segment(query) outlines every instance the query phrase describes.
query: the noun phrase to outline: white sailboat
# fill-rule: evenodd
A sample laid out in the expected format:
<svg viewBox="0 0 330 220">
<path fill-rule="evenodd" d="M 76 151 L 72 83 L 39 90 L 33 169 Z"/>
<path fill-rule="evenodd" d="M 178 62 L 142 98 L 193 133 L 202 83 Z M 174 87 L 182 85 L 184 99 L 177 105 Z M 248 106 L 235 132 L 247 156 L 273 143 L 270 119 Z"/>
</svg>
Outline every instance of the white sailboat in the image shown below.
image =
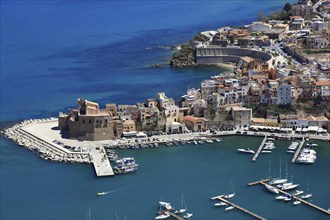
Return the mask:
<svg viewBox="0 0 330 220">
<path fill-rule="evenodd" d="M 301 196 L 302 199 L 307 199 L 311 197 L 312 197 L 312 193 L 309 193 L 309 181 L 307 181 L 307 193 Z"/>
<path fill-rule="evenodd" d="M 279 190 L 275 187 L 267 184 L 265 184 L 266 189 L 271 192 L 277 194 L 279 194 Z"/>
<path fill-rule="evenodd" d="M 173 209 L 170 203 L 165 202 L 161 201 L 159 201 L 159 205 L 167 210 L 172 210 Z"/>
<path fill-rule="evenodd" d="M 219 207 L 224 206 L 228 206 L 228 204 L 224 202 L 218 202 L 220 203 L 216 203 L 213 205 Z"/>
<path fill-rule="evenodd" d="M 226 208 L 225 211 L 228 211 L 234 209 L 234 207 L 232 206 L 230 206 Z"/>
<path fill-rule="evenodd" d="M 284 179 L 281 178 L 281 173 L 282 175 L 281 168 L 281 156 L 280 158 L 279 166 L 280 164 L 279 169 L 280 167 L 279 172 L 279 178 L 274 178 L 268 183 L 272 185 L 278 184 L 282 184 L 286 182 L 287 182 L 287 177 Z"/>
<path fill-rule="evenodd" d="M 166 212 L 164 213 L 159 215 L 155 217 L 155 220 L 159 220 L 166 219 L 170 217 L 170 214 Z"/>
<path fill-rule="evenodd" d="M 301 201 L 297 200 L 296 199 L 293 203 L 293 205 L 297 205 L 301 204 Z"/>
<path fill-rule="evenodd" d="M 192 217 L 194 215 L 191 213 L 186 213 L 183 217 L 184 219 L 188 219 Z"/>
<path fill-rule="evenodd" d="M 232 189 L 229 189 L 233 191 L 229 194 L 225 195 L 224 194 L 224 198 L 229 199 L 234 197 L 235 195 L 235 191 L 231 181 L 230 182 L 230 188 Z"/>
<path fill-rule="evenodd" d="M 181 209 L 175 211 L 175 214 L 181 214 L 187 211 L 186 203 L 185 203 L 183 194 L 182 192 L 181 203 Z"/>
</svg>

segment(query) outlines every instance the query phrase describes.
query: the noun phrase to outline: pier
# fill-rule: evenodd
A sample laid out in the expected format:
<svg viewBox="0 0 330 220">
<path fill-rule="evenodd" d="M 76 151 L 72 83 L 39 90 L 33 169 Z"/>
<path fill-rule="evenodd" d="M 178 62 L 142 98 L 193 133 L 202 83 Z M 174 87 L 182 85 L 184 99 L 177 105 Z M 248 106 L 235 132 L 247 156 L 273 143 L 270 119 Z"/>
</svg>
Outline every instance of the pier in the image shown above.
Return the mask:
<svg viewBox="0 0 330 220">
<path fill-rule="evenodd" d="M 323 208 L 309 202 L 303 199 L 302 199 L 299 197 L 292 195 L 292 194 L 277 188 L 276 189 L 283 194 L 285 194 L 289 195 L 296 200 L 297 200 L 307 205 L 316 209 L 329 215 L 330 215 L 330 211 L 327 210 Z M 259 181 L 247 184 L 250 186 L 258 184 L 258 183 L 267 186 L 265 185 L 270 186 L 270 185 L 265 183 L 265 180 L 260 180 L 262 181 Z"/>
<path fill-rule="evenodd" d="M 256 161 L 257 158 L 262 150 L 267 139 L 267 134 L 261 143 L 257 151 L 253 157 L 252 160 L 253 162 Z"/>
<path fill-rule="evenodd" d="M 160 214 L 168 213 L 170 216 L 178 220 L 183 220 L 185 219 L 173 213 L 172 211 L 168 210 L 163 210 L 165 211 L 161 211 Z"/>
<path fill-rule="evenodd" d="M 244 208 L 238 205 L 223 198 L 223 195 L 220 195 L 218 196 L 213 197 L 210 199 L 215 200 L 219 200 L 228 204 L 248 214 L 256 218 L 256 219 L 265 220 L 267 219 L 265 218 L 264 218 Z"/>
<path fill-rule="evenodd" d="M 305 142 L 305 141 L 304 137 L 301 142 L 300 143 L 300 144 L 293 157 L 291 161 L 291 163 L 295 163 L 296 160 L 300 153 Z"/>
<path fill-rule="evenodd" d="M 96 174 L 98 177 L 103 176 L 113 176 L 114 174 L 113 170 L 110 163 L 105 150 L 103 146 L 99 146 L 101 147 L 91 148 L 90 153 L 91 159 L 93 163 Z"/>
</svg>

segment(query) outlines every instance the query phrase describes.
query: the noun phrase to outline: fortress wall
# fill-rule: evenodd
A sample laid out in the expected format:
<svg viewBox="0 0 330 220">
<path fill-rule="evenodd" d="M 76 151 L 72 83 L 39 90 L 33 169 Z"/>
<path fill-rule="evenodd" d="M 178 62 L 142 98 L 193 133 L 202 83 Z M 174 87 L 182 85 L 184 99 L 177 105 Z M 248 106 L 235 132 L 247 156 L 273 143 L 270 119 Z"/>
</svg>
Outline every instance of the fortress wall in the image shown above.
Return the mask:
<svg viewBox="0 0 330 220">
<path fill-rule="evenodd" d="M 196 62 L 199 64 L 211 64 L 227 62 L 237 62 L 240 58 L 241 57 L 246 56 L 251 57 L 256 59 L 260 59 L 264 61 L 267 61 L 271 59 L 271 55 L 265 52 L 248 49 L 240 48 L 215 47 L 208 47 L 206 48 L 196 48 Z"/>
</svg>

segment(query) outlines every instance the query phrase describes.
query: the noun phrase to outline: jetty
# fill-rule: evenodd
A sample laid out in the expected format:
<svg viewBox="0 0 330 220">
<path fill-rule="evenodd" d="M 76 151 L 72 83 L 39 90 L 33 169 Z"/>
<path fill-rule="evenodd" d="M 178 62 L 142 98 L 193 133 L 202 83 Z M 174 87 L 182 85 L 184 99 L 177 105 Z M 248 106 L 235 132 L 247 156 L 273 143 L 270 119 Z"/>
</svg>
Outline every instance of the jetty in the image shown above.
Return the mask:
<svg viewBox="0 0 330 220">
<path fill-rule="evenodd" d="M 210 199 L 215 200 L 219 200 L 236 208 L 256 218 L 256 219 L 265 220 L 267 219 L 265 218 L 260 216 L 240 206 L 223 198 L 224 196 L 225 195 L 221 195 L 213 197 Z"/>
<path fill-rule="evenodd" d="M 299 146 L 294 155 L 291 161 L 291 163 L 295 163 L 296 160 L 300 153 L 305 142 L 305 139 L 303 138 L 299 145 Z"/>
<path fill-rule="evenodd" d="M 254 163 L 262 150 L 264 146 L 266 141 L 267 141 L 267 135 L 266 135 L 260 145 L 258 149 L 254 155 L 252 159 L 252 160 Z"/>
<path fill-rule="evenodd" d="M 292 194 L 280 189 L 276 188 L 280 193 L 289 195 L 296 200 L 297 200 L 309 206 L 310 207 L 314 208 L 329 215 L 330 215 L 330 211 L 327 210 L 310 202 L 307 201 L 299 197 L 295 196 Z M 270 185 L 266 183 L 265 184 L 266 180 L 259 180 L 261 181 L 252 182 L 254 183 L 249 183 L 248 186 L 250 186 L 260 184 L 267 186 L 271 186 Z"/>
<path fill-rule="evenodd" d="M 178 220 L 183 220 L 185 219 L 181 217 L 172 212 L 173 211 L 168 210 L 164 210 L 159 212 L 161 214 L 167 213 L 172 217 Z"/>
<path fill-rule="evenodd" d="M 103 146 L 99 146 L 101 147 L 91 148 L 90 150 L 90 154 L 91 160 L 93 163 L 96 174 L 98 177 L 105 176 L 113 176 L 114 174 L 113 170 L 110 163 L 105 150 Z"/>
</svg>

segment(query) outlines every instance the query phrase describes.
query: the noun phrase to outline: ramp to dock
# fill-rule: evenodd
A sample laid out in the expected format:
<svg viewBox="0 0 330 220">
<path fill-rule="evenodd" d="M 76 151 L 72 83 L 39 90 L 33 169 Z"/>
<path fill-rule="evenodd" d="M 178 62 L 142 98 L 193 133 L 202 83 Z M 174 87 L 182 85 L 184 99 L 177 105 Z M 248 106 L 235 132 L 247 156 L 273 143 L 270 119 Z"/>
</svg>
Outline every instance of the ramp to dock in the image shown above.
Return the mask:
<svg viewBox="0 0 330 220">
<path fill-rule="evenodd" d="M 300 144 L 293 157 L 291 161 L 291 163 L 295 163 L 296 160 L 300 153 L 305 142 L 305 141 L 304 137 L 303 139 L 300 143 Z"/>
<path fill-rule="evenodd" d="M 223 198 L 223 195 L 219 195 L 219 196 L 212 197 L 211 199 L 213 200 L 217 200 L 217 199 L 230 205 L 250 215 L 258 219 L 262 220 L 266 220 L 266 218 L 264 218 L 244 208 L 238 205 Z"/>
<path fill-rule="evenodd" d="M 106 152 L 103 146 L 99 146 L 101 147 L 91 148 L 90 153 L 91 158 L 93 163 L 96 174 L 98 177 L 103 176 L 113 176 L 114 174 L 114 173 L 109 160 L 107 156 Z"/>
<path fill-rule="evenodd" d="M 265 136 L 265 137 L 261 143 L 258 149 L 252 159 L 253 162 L 256 161 L 256 160 L 263 148 L 265 143 L 267 140 L 267 136 Z"/>
</svg>

